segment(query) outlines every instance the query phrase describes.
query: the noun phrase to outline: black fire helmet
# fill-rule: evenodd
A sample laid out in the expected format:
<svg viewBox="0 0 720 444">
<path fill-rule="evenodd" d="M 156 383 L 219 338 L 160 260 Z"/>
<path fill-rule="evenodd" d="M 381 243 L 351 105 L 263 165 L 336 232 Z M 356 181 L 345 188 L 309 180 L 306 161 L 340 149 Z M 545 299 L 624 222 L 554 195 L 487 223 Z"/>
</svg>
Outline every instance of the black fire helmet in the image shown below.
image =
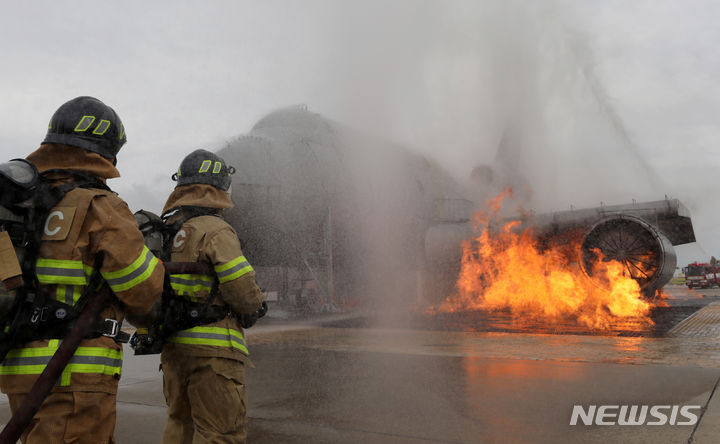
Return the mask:
<svg viewBox="0 0 720 444">
<path fill-rule="evenodd" d="M 124 127 L 117 113 L 111 108 L 98 99 L 87 96 L 82 96 L 71 100 L 60 106 L 51 118 L 46 136 L 43 143 L 56 143 L 74 146 L 99 154 L 104 157 L 113 160 L 127 140 Z"/>
<path fill-rule="evenodd" d="M 235 173 L 235 168 L 229 165 L 219 156 L 207 150 L 199 149 L 187 155 L 183 160 L 179 168 L 178 172 L 172 175 L 172 180 L 177 181 L 178 186 L 193 184 L 209 184 L 224 191 L 228 190 L 231 184 L 231 175 Z"/>
</svg>

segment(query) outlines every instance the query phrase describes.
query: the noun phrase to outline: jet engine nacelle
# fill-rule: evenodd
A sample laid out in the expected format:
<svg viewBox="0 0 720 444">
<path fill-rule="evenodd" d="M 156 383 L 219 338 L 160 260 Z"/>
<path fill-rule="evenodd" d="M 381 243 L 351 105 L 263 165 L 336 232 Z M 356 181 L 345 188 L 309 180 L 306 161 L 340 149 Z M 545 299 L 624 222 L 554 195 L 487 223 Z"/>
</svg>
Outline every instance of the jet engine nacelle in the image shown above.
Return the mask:
<svg viewBox="0 0 720 444">
<path fill-rule="evenodd" d="M 689 213 L 686 207 L 675 198 L 666 200 L 610 206 L 602 206 L 594 208 L 536 215 L 525 219 L 519 229 L 532 228 L 540 240 L 545 243 L 552 243 L 562 239 L 572 238 L 580 241 L 572 244 L 579 246 L 578 261 L 582 269 L 589 277 L 593 277 L 596 265 L 601 260 L 615 260 L 623 264 L 628 274 L 636 280 L 645 294 L 651 295 L 670 281 L 676 268 L 676 256 L 673 246 L 694 242 L 695 237 Z"/>
</svg>

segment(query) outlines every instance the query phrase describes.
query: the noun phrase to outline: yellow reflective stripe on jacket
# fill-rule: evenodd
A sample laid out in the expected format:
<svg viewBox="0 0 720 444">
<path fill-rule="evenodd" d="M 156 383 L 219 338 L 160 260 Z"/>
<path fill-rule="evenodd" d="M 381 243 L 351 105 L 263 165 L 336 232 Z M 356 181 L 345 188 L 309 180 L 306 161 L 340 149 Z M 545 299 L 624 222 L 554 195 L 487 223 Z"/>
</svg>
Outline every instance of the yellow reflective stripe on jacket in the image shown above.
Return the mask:
<svg viewBox="0 0 720 444">
<path fill-rule="evenodd" d="M 61 377 L 61 385 L 66 386 L 70 384 L 70 380 L 72 373 L 84 373 L 110 375 L 121 375 L 122 367 L 123 354 L 122 350 L 116 350 L 100 347 L 79 347 L 76 351 L 65 368 Z"/>
<path fill-rule="evenodd" d="M 183 330 L 177 333 L 169 339 L 170 342 L 195 345 L 202 345 L 233 348 L 238 350 L 247 355 L 249 354 L 244 338 L 241 332 L 233 329 L 217 327 L 207 327 L 200 326 L 189 329 Z"/>
<path fill-rule="evenodd" d="M 114 292 L 126 291 L 143 282 L 150 277 L 158 263 L 158 259 L 151 253 L 147 246 L 143 246 L 143 249 L 138 258 L 133 263 L 119 271 L 107 272 L 103 272 L 102 275 Z"/>
<path fill-rule="evenodd" d="M 218 277 L 220 283 L 224 283 L 236 279 L 253 270 L 252 268 L 243 255 L 231 261 L 214 267 L 214 269 Z"/>
<path fill-rule="evenodd" d="M 121 375 L 123 354 L 121 350 L 117 350 L 101 347 L 78 347 L 62 374 L 60 384 L 62 386 L 69 386 L 72 373 L 85 373 L 111 375 Z M 50 341 L 47 347 L 23 348 L 13 349 L 9 351 L 6 357 L 0 365 L 0 375 L 32 375 L 41 374 L 58 348 L 60 341 L 56 339 Z"/>
<path fill-rule="evenodd" d="M 35 272 L 40 284 L 54 284 L 77 285 L 87 285 L 87 278 L 92 272 L 92 267 L 85 265 L 80 260 L 64 260 L 40 258 L 36 260 L 36 268 Z"/>
<path fill-rule="evenodd" d="M 210 292 L 214 281 L 214 277 L 200 274 L 174 274 L 170 276 L 171 287 L 181 295 L 187 295 L 191 296 L 200 291 Z"/>
<path fill-rule="evenodd" d="M 82 294 L 82 286 L 71 285 L 59 284 L 56 290 L 56 300 L 63 303 L 74 306 L 77 302 Z"/>
</svg>

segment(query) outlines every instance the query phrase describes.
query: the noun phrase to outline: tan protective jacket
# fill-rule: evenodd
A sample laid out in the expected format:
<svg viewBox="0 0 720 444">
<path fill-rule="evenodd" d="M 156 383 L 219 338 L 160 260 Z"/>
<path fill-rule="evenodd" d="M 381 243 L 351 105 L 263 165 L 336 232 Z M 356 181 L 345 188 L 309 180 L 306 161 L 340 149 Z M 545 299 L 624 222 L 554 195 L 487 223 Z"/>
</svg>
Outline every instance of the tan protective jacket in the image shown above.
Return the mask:
<svg viewBox="0 0 720 444">
<path fill-rule="evenodd" d="M 36 273 L 42 291 L 64 303 L 74 305 L 87 287 L 97 253 L 104 252 L 101 274 L 110 289 L 118 299 L 103 310 L 102 317 L 122 321 L 126 312 L 141 315 L 149 311 L 162 292 L 164 268 L 146 247 L 133 215 L 125 202 L 112 192 L 96 189 L 76 188 L 68 192 L 47 218 L 36 266 Z M 69 392 L 78 391 L 116 393 L 122 365 L 122 347 L 111 338 L 101 337 L 83 340 L 53 391 Z M 11 350 L 0 366 L 0 389 L 5 393 L 27 393 L 57 348 L 60 341 L 53 339 L 29 342 L 20 348 Z M 26 158 L 42 172 L 55 168 L 73 169 L 104 179 L 119 176 L 118 172 L 110 162 L 99 155 L 69 146 L 46 144 Z M 64 181 L 72 181 L 72 176 L 55 176 Z"/>
<path fill-rule="evenodd" d="M 171 275 L 171 283 L 177 294 L 196 302 L 206 301 L 216 276 L 219 280 L 219 293 L 213 301 L 213 305 L 228 305 L 235 313 L 253 313 L 259 308 L 264 298 L 263 293 L 256 284 L 252 268 L 243 255 L 237 234 L 231 226 L 218 216 L 204 215 L 187 220 L 180 228 L 174 238 L 171 258 L 172 262 L 204 262 L 214 269 L 215 275 Z M 248 352 L 242 329 L 235 317 L 227 317 L 217 322 L 181 331 L 165 344 L 163 351 L 164 357 L 177 356 L 180 360 L 183 356 L 220 357 L 248 362 Z M 167 201 L 163 213 L 182 206 L 196 206 L 219 209 L 233 207 L 229 194 L 210 185 L 192 184 L 176 188 Z M 182 212 L 170 218 L 169 223 L 179 220 L 183 216 Z"/>
</svg>

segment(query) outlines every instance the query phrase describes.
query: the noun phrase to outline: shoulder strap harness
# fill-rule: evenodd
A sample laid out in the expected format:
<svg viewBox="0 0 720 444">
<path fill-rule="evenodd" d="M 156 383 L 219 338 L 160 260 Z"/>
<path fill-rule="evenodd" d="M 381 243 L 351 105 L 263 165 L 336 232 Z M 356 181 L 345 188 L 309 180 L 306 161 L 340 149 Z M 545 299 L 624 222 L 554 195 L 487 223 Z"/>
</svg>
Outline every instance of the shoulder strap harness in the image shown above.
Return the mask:
<svg viewBox="0 0 720 444">
<path fill-rule="evenodd" d="M 175 296 L 171 289 L 172 297 L 167 301 L 168 313 L 172 313 L 177 318 L 172 322 L 176 323 L 175 331 L 194 327 L 219 321 L 232 314 L 232 310 L 227 306 L 211 305 L 219 292 L 219 281 L 216 275 L 212 287 L 207 299 L 202 303 L 191 302 L 185 298 Z M 162 215 L 161 218 L 167 228 L 167 237 L 164 243 L 164 256 L 169 260 L 172 250 L 172 240 L 183 225 L 192 218 L 206 215 L 220 217 L 217 209 L 213 208 L 194 206 L 182 206 L 170 210 Z M 171 224 L 167 223 L 168 219 L 182 210 L 182 217 Z M 215 275 L 213 268 L 209 266 L 209 273 Z"/>
<path fill-rule="evenodd" d="M 63 199 L 66 194 L 76 188 L 99 189 L 112 192 L 109 187 L 96 178 L 76 171 L 59 169 L 52 169 L 43 172 L 28 215 L 28 236 L 25 240 L 25 253 L 21 266 L 24 284 L 18 288 L 11 313 L 14 313 L 13 319 L 4 332 L 12 344 L 17 345 L 33 340 L 64 337 L 74 321 L 87 303 L 91 294 L 100 288 L 102 281 L 100 270 L 102 263 L 102 254 L 98 254 L 95 260 L 93 273 L 84 292 L 74 306 L 60 302 L 41 291 L 35 271 L 45 220 L 52 209 Z M 88 337 L 96 337 L 107 333 L 108 329 L 118 333 L 117 320 L 113 325 L 100 325 L 88 333 Z M 73 177 L 73 182 L 56 185 L 49 175 L 57 173 Z"/>
</svg>

